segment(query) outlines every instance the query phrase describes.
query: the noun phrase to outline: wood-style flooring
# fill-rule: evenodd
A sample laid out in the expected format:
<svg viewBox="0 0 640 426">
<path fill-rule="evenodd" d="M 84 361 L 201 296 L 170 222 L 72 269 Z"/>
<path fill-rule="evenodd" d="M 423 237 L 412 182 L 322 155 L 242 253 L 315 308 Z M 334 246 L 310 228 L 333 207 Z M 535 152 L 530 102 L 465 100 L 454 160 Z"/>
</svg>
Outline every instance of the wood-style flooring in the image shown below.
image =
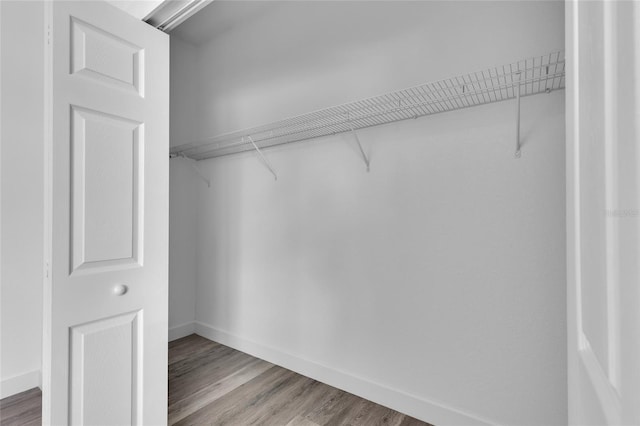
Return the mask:
<svg viewBox="0 0 640 426">
<path fill-rule="evenodd" d="M 251 356 L 194 334 L 169 343 L 169 399 L 168 416 L 170 425 L 219 425 L 242 426 L 246 425 L 303 426 L 348 425 L 430 426 L 425 423 L 395 411 Z M 0 422 L 2 426 L 16 425 L 40 425 L 41 393 L 37 388 L 0 401 Z"/>
<path fill-rule="evenodd" d="M 41 392 L 39 388 L 35 388 L 0 400 L 0 424 L 3 426 L 39 426 L 42 424 L 41 419 Z"/>
</svg>

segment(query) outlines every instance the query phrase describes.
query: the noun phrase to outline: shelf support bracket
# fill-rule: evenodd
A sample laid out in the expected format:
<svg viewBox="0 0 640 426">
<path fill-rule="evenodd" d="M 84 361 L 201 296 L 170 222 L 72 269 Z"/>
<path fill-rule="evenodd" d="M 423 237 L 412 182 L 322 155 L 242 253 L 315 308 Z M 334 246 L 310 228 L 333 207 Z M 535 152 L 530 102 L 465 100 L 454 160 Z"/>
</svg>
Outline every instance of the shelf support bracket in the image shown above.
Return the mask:
<svg viewBox="0 0 640 426">
<path fill-rule="evenodd" d="M 247 136 L 248 139 L 251 143 L 256 151 L 259 155 L 261 159 L 264 164 L 269 170 L 273 175 L 275 180 L 277 181 L 278 177 L 270 162 L 266 159 L 262 152 L 251 137 L 252 136 Z M 244 138 L 243 136 L 243 140 L 244 142 Z"/>
<path fill-rule="evenodd" d="M 349 126 L 352 133 L 353 134 L 359 149 L 362 157 L 365 163 L 367 172 L 371 171 L 370 170 L 370 161 L 365 152 L 356 131 L 351 124 Z"/>
<path fill-rule="evenodd" d="M 178 156 L 190 162 L 191 166 L 201 180 L 202 180 L 206 183 L 208 188 L 210 188 L 211 184 L 209 178 L 208 180 L 199 168 L 196 163 L 196 160 L 194 160 L 188 157 L 183 153 L 179 153 Z"/>
<path fill-rule="evenodd" d="M 521 72 L 517 72 L 518 79 L 516 89 L 516 144 L 515 157 L 516 159 L 521 157 L 520 129 L 520 115 L 521 95 L 520 91 L 521 81 Z"/>
</svg>

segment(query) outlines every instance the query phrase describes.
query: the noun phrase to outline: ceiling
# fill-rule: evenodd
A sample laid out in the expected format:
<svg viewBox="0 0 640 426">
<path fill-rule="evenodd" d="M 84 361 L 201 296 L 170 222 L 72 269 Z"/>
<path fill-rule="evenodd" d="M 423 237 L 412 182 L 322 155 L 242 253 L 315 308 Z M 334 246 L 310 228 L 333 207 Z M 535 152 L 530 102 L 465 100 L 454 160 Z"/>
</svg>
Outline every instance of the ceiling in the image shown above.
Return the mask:
<svg viewBox="0 0 640 426">
<path fill-rule="evenodd" d="M 213 1 L 181 24 L 180 26 L 171 31 L 171 35 L 179 38 L 194 45 L 199 45 L 205 43 L 237 26 L 249 26 L 254 18 L 260 17 L 276 11 L 282 4 L 282 2 L 276 1 L 233 1 Z"/>
<path fill-rule="evenodd" d="M 239 25 L 249 25 L 252 20 L 276 11 L 283 2 L 278 1 L 258 0 L 234 0 L 220 1 L 204 0 L 193 11 L 176 23 L 177 28 L 164 30 L 193 45 L 203 44 Z M 137 19 L 142 20 L 154 11 L 154 17 L 162 12 L 160 5 L 172 3 L 176 5 L 197 2 L 193 0 L 105 0 L 109 3 L 123 10 Z"/>
<path fill-rule="evenodd" d="M 163 0 L 107 0 L 107 2 L 112 4 L 130 14 L 138 19 L 142 19 L 146 16 L 163 2 Z"/>
</svg>

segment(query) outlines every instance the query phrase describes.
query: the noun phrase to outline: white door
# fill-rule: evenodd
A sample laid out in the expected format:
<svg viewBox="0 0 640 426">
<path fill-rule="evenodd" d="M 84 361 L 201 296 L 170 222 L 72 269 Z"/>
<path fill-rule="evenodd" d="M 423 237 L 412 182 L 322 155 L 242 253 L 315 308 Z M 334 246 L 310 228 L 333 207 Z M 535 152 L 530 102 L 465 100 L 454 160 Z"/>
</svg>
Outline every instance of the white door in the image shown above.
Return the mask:
<svg viewBox="0 0 640 426">
<path fill-rule="evenodd" d="M 640 2 L 570 1 L 566 6 L 568 75 L 567 80 L 567 158 L 568 334 L 569 423 L 577 425 L 640 424 L 640 209 Z"/>
<path fill-rule="evenodd" d="M 169 40 L 167 35 L 101 1 L 55 1 L 47 5 L 50 36 L 48 55 L 48 159 L 50 230 L 50 278 L 45 284 L 43 363 L 43 422 L 54 425 L 165 425 L 167 417 L 168 172 L 169 66 Z"/>
</svg>

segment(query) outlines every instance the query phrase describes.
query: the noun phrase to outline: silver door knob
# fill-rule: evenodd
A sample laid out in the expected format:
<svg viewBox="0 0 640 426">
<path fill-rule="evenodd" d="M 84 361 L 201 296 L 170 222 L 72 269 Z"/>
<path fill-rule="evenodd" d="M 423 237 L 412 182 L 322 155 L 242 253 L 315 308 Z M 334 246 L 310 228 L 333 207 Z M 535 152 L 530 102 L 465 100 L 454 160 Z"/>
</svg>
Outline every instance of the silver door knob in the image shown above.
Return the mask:
<svg viewBox="0 0 640 426">
<path fill-rule="evenodd" d="M 118 296 L 121 296 L 127 293 L 128 289 L 128 288 L 126 285 L 122 284 L 118 284 L 113 287 L 113 293 Z"/>
</svg>

